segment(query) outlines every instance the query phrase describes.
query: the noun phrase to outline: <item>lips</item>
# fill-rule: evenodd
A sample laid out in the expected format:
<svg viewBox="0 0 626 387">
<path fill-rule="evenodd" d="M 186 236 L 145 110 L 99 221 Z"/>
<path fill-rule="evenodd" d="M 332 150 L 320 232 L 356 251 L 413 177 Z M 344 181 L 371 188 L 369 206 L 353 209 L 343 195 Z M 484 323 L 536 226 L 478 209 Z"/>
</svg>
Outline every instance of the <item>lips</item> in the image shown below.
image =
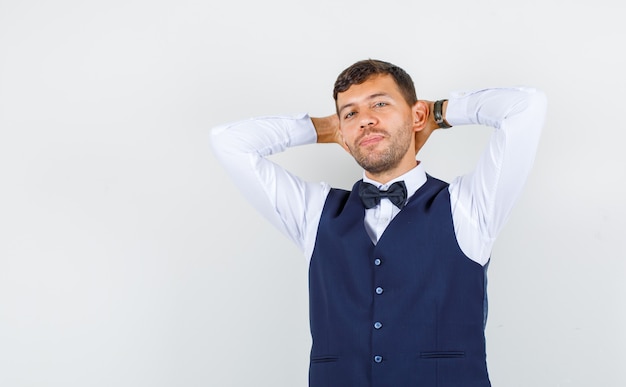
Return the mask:
<svg viewBox="0 0 626 387">
<path fill-rule="evenodd" d="M 382 134 L 372 134 L 364 136 L 359 142 L 359 146 L 366 146 L 375 144 L 379 142 L 384 139 L 384 135 Z"/>
</svg>

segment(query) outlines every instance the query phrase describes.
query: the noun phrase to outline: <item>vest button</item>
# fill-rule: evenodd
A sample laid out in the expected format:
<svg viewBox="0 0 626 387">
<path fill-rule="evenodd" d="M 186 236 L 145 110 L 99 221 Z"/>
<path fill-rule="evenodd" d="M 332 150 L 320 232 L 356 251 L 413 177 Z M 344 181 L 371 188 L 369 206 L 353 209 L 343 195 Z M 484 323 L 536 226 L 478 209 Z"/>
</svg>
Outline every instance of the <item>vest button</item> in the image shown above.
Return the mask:
<svg viewBox="0 0 626 387">
<path fill-rule="evenodd" d="M 378 259 L 378 258 L 374 260 L 374 263 L 376 266 L 380 266 L 381 264 L 381 259 Z"/>
<path fill-rule="evenodd" d="M 375 322 L 374 324 L 374 328 L 376 329 L 380 329 L 382 327 L 382 323 L 380 322 Z"/>
<path fill-rule="evenodd" d="M 383 359 L 382 356 L 376 355 L 378 356 L 374 356 L 374 361 L 377 363 L 381 363 Z"/>
<path fill-rule="evenodd" d="M 378 294 L 379 295 L 383 293 L 383 288 L 381 287 L 377 287 L 375 291 L 377 295 Z"/>
</svg>

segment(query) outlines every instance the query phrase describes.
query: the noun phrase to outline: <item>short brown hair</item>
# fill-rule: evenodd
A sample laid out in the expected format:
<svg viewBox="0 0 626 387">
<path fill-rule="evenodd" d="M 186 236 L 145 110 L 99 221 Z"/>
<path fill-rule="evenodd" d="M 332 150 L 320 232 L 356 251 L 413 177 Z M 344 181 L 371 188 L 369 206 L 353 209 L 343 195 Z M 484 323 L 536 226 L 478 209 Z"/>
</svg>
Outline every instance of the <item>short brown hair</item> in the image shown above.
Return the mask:
<svg viewBox="0 0 626 387">
<path fill-rule="evenodd" d="M 408 104 L 412 106 L 417 100 L 414 84 L 410 76 L 402 68 L 387 62 L 371 59 L 359 61 L 342 71 L 336 80 L 333 91 L 333 97 L 336 102 L 338 94 L 347 90 L 353 85 L 357 84 L 362 84 L 370 78 L 376 75 L 391 75 L 397 84 L 402 95 Z"/>
</svg>

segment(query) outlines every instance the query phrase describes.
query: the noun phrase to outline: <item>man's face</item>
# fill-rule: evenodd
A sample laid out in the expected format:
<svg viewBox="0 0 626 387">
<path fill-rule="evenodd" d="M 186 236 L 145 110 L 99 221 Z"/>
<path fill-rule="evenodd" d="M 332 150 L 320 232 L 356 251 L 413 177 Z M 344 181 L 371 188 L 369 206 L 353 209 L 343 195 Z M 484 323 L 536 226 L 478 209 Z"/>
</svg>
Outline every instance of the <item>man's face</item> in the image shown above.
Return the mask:
<svg viewBox="0 0 626 387">
<path fill-rule="evenodd" d="M 375 174 L 387 172 L 397 167 L 402 163 L 415 163 L 413 120 L 413 116 L 411 108 L 403 97 L 394 79 L 389 75 L 376 75 L 361 84 L 353 85 L 346 91 L 338 94 L 337 102 L 341 133 L 348 148 L 359 165 L 368 172 Z"/>
</svg>

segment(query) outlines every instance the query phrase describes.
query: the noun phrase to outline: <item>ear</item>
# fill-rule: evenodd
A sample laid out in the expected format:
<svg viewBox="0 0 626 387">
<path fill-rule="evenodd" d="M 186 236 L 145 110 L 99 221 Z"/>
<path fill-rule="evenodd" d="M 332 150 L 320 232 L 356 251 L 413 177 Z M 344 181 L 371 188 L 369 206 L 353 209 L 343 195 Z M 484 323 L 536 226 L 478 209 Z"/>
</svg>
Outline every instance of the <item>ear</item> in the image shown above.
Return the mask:
<svg viewBox="0 0 626 387">
<path fill-rule="evenodd" d="M 415 139 L 415 153 L 417 154 L 426 142 L 432 133 L 434 128 L 431 122 L 430 113 L 432 102 L 423 100 L 425 101 L 419 101 L 414 104 L 412 108 L 414 137 Z"/>
<path fill-rule="evenodd" d="M 414 132 L 419 132 L 426 128 L 428 120 L 429 114 L 429 105 L 424 101 L 418 101 L 411 107 L 413 119 L 413 128 Z"/>
</svg>

